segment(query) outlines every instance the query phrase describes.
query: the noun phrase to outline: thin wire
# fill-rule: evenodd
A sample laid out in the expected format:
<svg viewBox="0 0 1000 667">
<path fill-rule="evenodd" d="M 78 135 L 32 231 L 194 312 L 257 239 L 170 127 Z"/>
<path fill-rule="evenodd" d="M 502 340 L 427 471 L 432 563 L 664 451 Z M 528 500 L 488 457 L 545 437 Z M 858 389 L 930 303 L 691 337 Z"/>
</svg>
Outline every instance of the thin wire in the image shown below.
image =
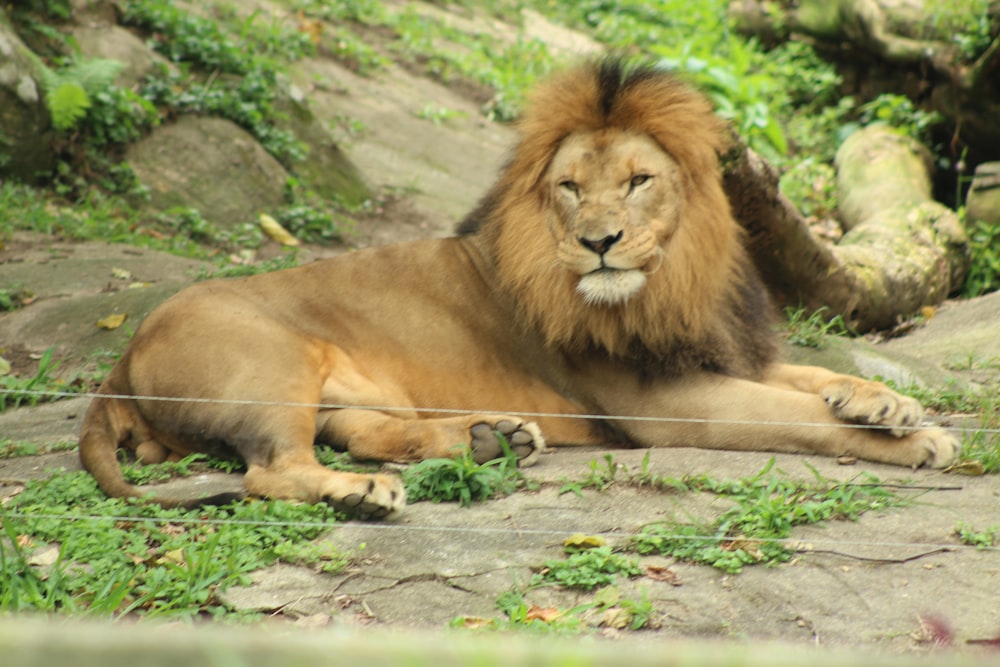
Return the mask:
<svg viewBox="0 0 1000 667">
<path fill-rule="evenodd" d="M 192 398 L 80 392 L 0 389 L 0 396 L 14 394 L 21 396 L 60 398 L 102 398 L 170 402 L 323 409 L 357 409 L 386 412 L 407 412 L 449 414 L 478 414 L 505 415 L 510 411 L 411 407 L 233 399 Z M 277 521 L 78 515 L 28 514 L 6 511 L 4 515 L 10 518 L 69 521 L 108 521 L 247 526 L 337 528 L 346 525 L 317 522 L 293 522 Z M 805 422 L 741 420 L 590 414 L 576 414 L 517 411 L 518 416 L 529 418 L 556 418 L 645 422 L 779 426 L 788 427 L 890 428 L 848 423 L 830 424 Z M 465 533 L 490 533 L 508 535 L 529 535 L 566 536 L 581 533 L 610 537 L 622 537 L 621 533 L 611 532 L 595 533 L 585 530 L 523 529 L 419 526 L 389 523 L 366 523 L 365 528 L 379 530 L 431 531 Z M 909 548 L 976 549 L 991 551 L 1000 551 L 998 547 L 977 547 L 965 545 L 926 543 L 805 540 L 794 538 L 733 538 L 754 542 L 764 542 L 795 545 L 823 545 Z M 719 535 L 697 535 L 661 534 L 657 537 L 678 540 L 719 540 Z M 900 430 L 919 430 L 924 426 L 896 427 Z M 1000 429 L 975 429 L 987 433 L 998 433 Z"/>
<path fill-rule="evenodd" d="M 287 401 L 268 401 L 262 400 L 151 396 L 127 394 L 106 394 L 94 392 L 79 392 L 0 389 L 0 396 L 15 394 L 19 396 L 68 398 L 82 397 L 208 404 L 221 404 L 251 406 L 307 408 L 324 410 L 351 409 L 384 412 L 408 412 L 465 415 L 479 414 L 488 415 L 508 415 L 511 411 L 485 409 L 481 410 L 353 404 L 319 403 Z M 781 427 L 833 428 L 880 430 L 915 431 L 928 428 L 922 425 L 910 426 L 894 426 L 841 423 L 829 423 L 698 418 L 623 415 L 528 412 L 514 410 L 519 417 L 534 418 L 555 418 L 616 421 L 736 425 L 753 425 Z M 1000 428 L 974 428 L 978 433 L 1000 433 Z"/>
<path fill-rule="evenodd" d="M 608 531 L 594 532 L 587 529 L 556 529 L 502 528 L 467 526 L 434 526 L 391 523 L 362 523 L 348 522 L 338 523 L 316 522 L 181 518 L 86 515 L 37 514 L 5 511 L 3 517 L 19 519 L 68 521 L 143 523 L 226 526 L 321 528 L 333 530 L 347 527 L 362 528 L 366 530 L 489 534 L 507 536 L 569 536 L 581 534 L 606 538 L 620 538 L 633 536 L 620 532 Z M 667 540 L 713 540 L 783 544 L 807 554 L 814 550 L 815 545 L 826 546 L 876 547 L 893 548 L 1000 551 L 1000 547 L 931 542 L 873 542 L 853 540 L 838 540 L 803 538 L 777 538 L 657 533 L 656 538 Z"/>
</svg>

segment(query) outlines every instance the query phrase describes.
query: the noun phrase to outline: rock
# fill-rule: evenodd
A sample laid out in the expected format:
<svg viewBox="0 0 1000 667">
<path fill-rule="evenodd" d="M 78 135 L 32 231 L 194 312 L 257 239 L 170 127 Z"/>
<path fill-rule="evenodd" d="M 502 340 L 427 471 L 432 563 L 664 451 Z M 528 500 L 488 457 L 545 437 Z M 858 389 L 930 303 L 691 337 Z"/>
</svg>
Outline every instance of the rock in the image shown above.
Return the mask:
<svg viewBox="0 0 1000 667">
<path fill-rule="evenodd" d="M 307 156 L 303 161 L 292 166 L 292 170 L 303 180 L 308 187 L 322 197 L 332 200 L 338 200 L 349 205 L 358 205 L 373 195 L 360 171 L 336 143 L 329 130 L 317 120 L 303 91 L 287 80 L 282 80 L 283 86 L 275 105 L 275 110 L 283 119 L 278 122 L 279 128 L 292 130 L 299 141 L 303 142 L 308 148 Z"/>
<path fill-rule="evenodd" d="M 968 193 L 966 205 L 966 223 L 974 223 L 980 221 L 995 225 L 1000 225 L 1000 162 L 991 162 L 981 164 L 976 168 L 971 186 Z"/>
<path fill-rule="evenodd" d="M 113 60 L 123 63 L 124 67 L 117 76 L 116 84 L 121 87 L 130 87 L 140 82 L 160 64 L 169 65 L 168 61 L 147 47 L 145 43 L 128 30 L 116 25 L 88 25 L 76 26 L 71 33 L 79 47 L 81 56 L 90 59 L 100 58 Z"/>
<path fill-rule="evenodd" d="M 217 225 L 231 228 L 243 223 L 255 223 L 260 213 L 271 211 L 285 204 L 285 184 L 289 175 L 279 162 L 259 145 L 252 136 L 229 120 L 212 117 L 182 116 L 175 123 L 158 128 L 149 136 L 128 148 L 125 158 L 132 167 L 140 183 L 148 189 L 149 197 L 148 205 L 154 212 L 179 207 L 197 209 L 205 220 Z"/>
<path fill-rule="evenodd" d="M 13 177 L 26 181 L 34 180 L 36 172 L 49 170 L 53 165 L 52 136 L 50 115 L 45 103 L 41 85 L 38 61 L 30 57 L 30 52 L 12 28 L 2 8 L 0 8 L 0 178 Z"/>
<path fill-rule="evenodd" d="M 95 353 L 121 351 L 136 327 L 152 309 L 172 294 L 193 280 L 206 263 L 154 251 L 142 250 L 122 245 L 93 242 L 79 244 L 54 242 L 41 235 L 24 233 L 15 236 L 0 253 L 0 286 L 18 285 L 36 295 L 34 303 L 0 316 L 0 347 L 19 345 L 31 353 L 39 354 L 54 346 L 54 358 L 61 360 L 61 372 L 70 372 L 85 364 Z M 115 313 L 127 315 L 122 327 L 111 330 L 99 328 L 96 321 Z"/>
</svg>

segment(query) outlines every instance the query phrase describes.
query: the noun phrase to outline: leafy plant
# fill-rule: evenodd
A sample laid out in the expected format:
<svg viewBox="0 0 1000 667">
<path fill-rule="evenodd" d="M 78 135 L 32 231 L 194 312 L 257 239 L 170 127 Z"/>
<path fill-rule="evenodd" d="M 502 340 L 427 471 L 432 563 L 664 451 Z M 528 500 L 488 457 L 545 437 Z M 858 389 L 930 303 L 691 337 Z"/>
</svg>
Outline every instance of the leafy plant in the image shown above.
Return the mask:
<svg viewBox="0 0 1000 667">
<path fill-rule="evenodd" d="M 501 440 L 504 452 L 504 457 L 481 464 L 476 463 L 468 447 L 462 447 L 458 457 L 446 459 L 428 459 L 412 465 L 403 471 L 402 477 L 409 502 L 425 500 L 436 502 L 458 501 L 462 506 L 470 506 L 473 501 L 482 501 L 500 494 L 509 494 L 525 482 L 523 476 L 517 467 L 517 459 L 506 442 Z"/>
<path fill-rule="evenodd" d="M 210 73 L 235 75 L 219 82 L 214 75 L 204 82 L 186 73 L 174 74 L 163 71 L 160 76 L 147 81 L 141 92 L 146 100 L 183 112 L 213 113 L 229 119 L 251 132 L 270 153 L 287 164 L 293 164 L 305 157 L 305 146 L 295 138 L 294 133 L 276 127 L 274 106 L 277 95 L 277 75 L 281 68 L 274 56 L 295 60 L 313 52 L 314 46 L 307 33 L 287 28 L 276 32 L 260 28 L 254 15 L 245 21 L 235 37 L 217 21 L 197 16 L 164 0 L 123 2 L 123 22 L 151 32 L 154 37 L 154 46 L 171 61 L 189 63 Z"/>
<path fill-rule="evenodd" d="M 811 157 L 807 157 L 792 165 L 781 175 L 780 189 L 796 206 L 806 219 L 823 220 L 835 218 L 837 209 L 836 186 L 836 176 L 834 166 L 828 162 L 822 162 Z"/>
<path fill-rule="evenodd" d="M 885 123 L 897 129 L 906 135 L 925 142 L 929 139 L 930 130 L 936 125 L 942 122 L 943 118 L 938 112 L 927 112 L 917 108 L 910 99 L 903 95 L 889 94 L 882 94 L 859 108 L 861 125 L 867 125 L 875 123 Z"/>
<path fill-rule="evenodd" d="M 618 576 L 632 577 L 641 575 L 643 571 L 636 558 L 616 553 L 607 545 L 573 552 L 564 561 L 554 560 L 547 561 L 541 571 L 533 577 L 530 585 L 553 584 L 571 588 L 589 590 L 613 584 Z"/>
<path fill-rule="evenodd" d="M 592 488 L 599 491 L 603 491 L 613 483 L 618 472 L 619 468 L 612 454 L 605 454 L 603 468 L 596 459 L 591 459 L 589 466 L 590 472 L 587 477 L 580 481 L 565 480 L 559 492 L 560 494 L 571 492 L 581 497 L 583 488 Z M 644 460 L 648 463 L 648 456 Z"/>
<path fill-rule="evenodd" d="M 955 526 L 954 530 L 963 544 L 976 547 L 980 549 L 988 549 L 997 544 L 997 537 L 1000 532 L 1000 527 L 994 526 L 982 531 L 975 530 L 970 524 L 964 522 L 960 522 Z"/>
<path fill-rule="evenodd" d="M 633 539 L 633 547 L 641 554 L 656 553 L 688 561 L 707 564 L 730 573 L 739 573 L 745 565 L 782 562 L 791 559 L 792 552 L 784 543 L 795 526 L 816 523 L 832 519 L 855 519 L 866 511 L 902 505 L 905 500 L 879 484 L 873 475 L 863 475 L 861 482 L 850 481 L 836 482 L 822 478 L 813 468 L 815 481 L 811 484 L 772 474 L 774 459 L 753 477 L 735 481 L 715 480 L 706 476 L 689 476 L 680 481 L 691 490 L 710 492 L 733 501 L 733 507 L 711 521 L 684 523 L 674 521 L 660 522 L 648 525 Z"/>
<path fill-rule="evenodd" d="M 969 270 L 962 288 L 963 296 L 974 297 L 1000 289 L 1000 223 L 989 223 L 979 220 L 967 222 L 971 259 Z"/>
<path fill-rule="evenodd" d="M 14 458 L 26 456 L 32 456 L 44 453 L 67 451 L 74 450 L 77 446 L 77 442 L 56 442 L 43 445 L 37 443 L 19 440 L 5 439 L 0 439 L 0 459 Z"/>
<path fill-rule="evenodd" d="M 990 44 L 995 34 L 990 19 L 990 0 L 928 0 L 925 4 L 924 8 L 930 20 L 925 24 L 922 38 L 933 38 L 954 43 L 964 57 L 971 60 L 980 55 Z"/>
<path fill-rule="evenodd" d="M 111 87 L 115 78 L 124 66 L 121 62 L 105 59 L 75 61 L 56 71 L 43 66 L 40 70 L 42 80 L 46 93 L 46 103 L 49 109 L 54 127 L 58 130 L 65 131 L 72 129 L 83 119 L 91 105 L 92 96 Z"/>
</svg>

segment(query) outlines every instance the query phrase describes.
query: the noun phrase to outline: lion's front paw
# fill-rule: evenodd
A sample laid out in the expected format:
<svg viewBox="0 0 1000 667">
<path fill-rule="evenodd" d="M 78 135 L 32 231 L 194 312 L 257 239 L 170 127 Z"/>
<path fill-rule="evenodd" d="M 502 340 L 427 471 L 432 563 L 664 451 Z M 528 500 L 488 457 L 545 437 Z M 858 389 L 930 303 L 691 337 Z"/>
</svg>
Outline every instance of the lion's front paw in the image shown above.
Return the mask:
<svg viewBox="0 0 1000 667">
<path fill-rule="evenodd" d="M 521 422 L 511 418 L 501 418 L 493 422 L 478 422 L 470 428 L 470 447 L 474 460 L 479 464 L 504 456 L 500 436 L 506 441 L 517 458 L 520 466 L 528 466 L 534 464 L 545 446 L 539 427 L 534 422 Z"/>
<path fill-rule="evenodd" d="M 345 494 L 337 493 L 325 496 L 324 501 L 341 511 L 362 520 L 387 518 L 403 509 L 406 503 L 406 493 L 401 479 L 394 475 L 375 474 L 368 476 L 367 480 L 357 484 L 356 488 Z"/>
<path fill-rule="evenodd" d="M 914 399 L 896 393 L 883 384 L 854 378 L 847 378 L 832 383 L 822 389 L 821 395 L 837 418 L 846 421 L 861 424 L 889 427 L 889 433 L 900 438 L 920 423 L 923 413 L 921 405 Z"/>
<path fill-rule="evenodd" d="M 929 428 L 912 434 L 918 445 L 925 450 L 927 455 L 920 465 L 931 468 L 946 468 L 957 460 L 961 446 L 960 441 L 951 433 L 944 429 L 938 428 Z"/>
</svg>

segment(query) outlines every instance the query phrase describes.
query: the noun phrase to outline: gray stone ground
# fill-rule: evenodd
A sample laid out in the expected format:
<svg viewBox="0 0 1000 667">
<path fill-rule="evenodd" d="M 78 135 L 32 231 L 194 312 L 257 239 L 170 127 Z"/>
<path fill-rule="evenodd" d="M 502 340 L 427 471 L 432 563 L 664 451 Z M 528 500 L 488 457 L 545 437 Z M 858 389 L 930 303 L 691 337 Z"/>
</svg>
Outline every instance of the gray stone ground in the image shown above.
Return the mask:
<svg viewBox="0 0 1000 667">
<path fill-rule="evenodd" d="M 769 640 L 796 647 L 853 647 L 868 654 L 927 652 L 920 617 L 936 617 L 952 626 L 959 650 L 977 657 L 980 650 L 963 642 L 1000 635 L 1000 555 L 960 546 L 952 531 L 960 520 L 982 529 L 1000 525 L 1000 481 L 996 476 L 969 477 L 864 464 L 841 466 L 830 460 L 778 455 L 777 466 L 792 476 L 811 477 L 807 462 L 824 475 L 839 479 L 870 471 L 885 480 L 931 487 L 912 506 L 795 531 L 803 551 L 792 563 L 730 575 L 705 567 L 656 559 L 649 563 L 675 571 L 678 585 L 643 577 L 620 584 L 625 597 L 647 595 L 660 628 L 621 636 L 666 652 L 674 639 L 751 640 L 750 648 Z M 426 503 L 412 504 L 396 522 L 347 523 L 323 537 L 346 549 L 366 545 L 349 572 L 334 576 L 285 565 L 258 572 L 252 585 L 225 593 L 233 607 L 266 611 L 297 625 L 379 633 L 417 631 L 430 645 L 453 617 L 499 617 L 494 605 L 498 594 L 523 583 L 547 560 L 561 557 L 563 540 L 571 533 L 604 534 L 611 543 L 624 541 L 644 523 L 670 517 L 707 516 L 724 509 L 722 502 L 705 495 L 658 492 L 619 483 L 602 492 L 558 493 L 565 479 L 582 480 L 605 451 L 562 450 L 547 454 L 529 473 L 542 487 L 467 508 Z M 410 193 L 411 205 L 357 231 L 356 245 L 443 234 L 488 186 L 511 138 L 509 129 L 481 121 L 476 104 L 446 87 L 393 67 L 380 78 L 361 80 L 331 62 L 305 61 L 295 75 L 326 123 L 346 114 L 368 127 L 347 149 L 373 186 Z M 203 264 L 146 250 L 99 243 L 74 244 L 26 234 L 8 241 L 0 252 L 0 286 L 17 285 L 32 289 L 38 298 L 30 307 L 0 316 L 0 342 L 6 358 L 30 367 L 31 357 L 53 346 L 66 372 L 93 365 L 102 351 L 118 349 L 150 309 L 194 278 Z M 876 345 L 865 341 L 836 342 L 825 352 L 790 349 L 793 360 L 939 387 L 952 380 L 963 386 L 998 381 L 1000 353 L 1000 293 L 968 302 L 947 304 L 923 327 L 903 338 Z M 73 399 L 0 415 L 0 438 L 46 442 L 74 441 L 88 399 Z M 744 478 L 760 470 L 772 455 L 678 449 L 652 451 L 649 465 L 655 474 L 711 473 L 716 478 Z M 23 480 L 79 466 L 74 452 L 0 461 L 0 496 L 14 492 Z M 588 595 L 540 588 L 527 594 L 533 604 L 564 609 L 590 599 Z M 415 114 L 429 102 L 462 113 L 441 127 L 418 119 Z M 613 451 L 614 462 L 635 472 L 645 452 Z M 110 331 L 96 327 L 96 321 L 115 313 L 128 315 L 122 328 Z M 56 641 L 23 642 L 12 664 L 33 648 L 58 645 Z M 196 484 L 239 484 L 239 477 L 195 479 Z M 0 648 L 20 628 L 0 624 Z M 944 422 L 961 429 L 966 420 L 944 418 Z"/>
</svg>

